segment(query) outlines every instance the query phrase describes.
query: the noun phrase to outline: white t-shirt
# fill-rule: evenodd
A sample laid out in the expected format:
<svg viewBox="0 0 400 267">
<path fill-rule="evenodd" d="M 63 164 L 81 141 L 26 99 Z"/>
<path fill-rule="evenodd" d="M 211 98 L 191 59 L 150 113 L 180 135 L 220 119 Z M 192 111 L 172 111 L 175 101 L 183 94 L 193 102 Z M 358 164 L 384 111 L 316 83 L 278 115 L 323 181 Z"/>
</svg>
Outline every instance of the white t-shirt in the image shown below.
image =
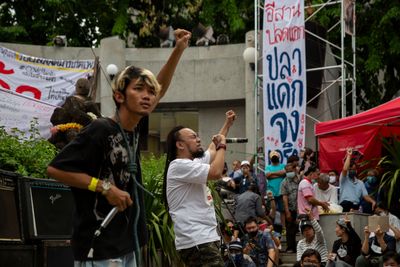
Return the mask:
<svg viewBox="0 0 400 267">
<path fill-rule="evenodd" d="M 210 166 L 210 155 L 208 150 L 202 158 L 192 160 L 188 159 L 176 159 L 170 163 L 167 175 L 167 199 L 169 207 L 169 212 L 174 223 L 176 249 L 179 250 L 210 242 L 218 241 L 220 238 L 217 232 L 217 224 L 213 202 L 210 190 L 206 185 Z"/>
<path fill-rule="evenodd" d="M 322 190 L 319 188 L 317 183 L 313 184 L 314 188 L 315 198 L 320 201 L 324 202 L 328 202 L 338 204 L 338 199 L 337 188 L 334 186 L 330 184 L 329 185 L 328 189 L 324 190 Z"/>
</svg>

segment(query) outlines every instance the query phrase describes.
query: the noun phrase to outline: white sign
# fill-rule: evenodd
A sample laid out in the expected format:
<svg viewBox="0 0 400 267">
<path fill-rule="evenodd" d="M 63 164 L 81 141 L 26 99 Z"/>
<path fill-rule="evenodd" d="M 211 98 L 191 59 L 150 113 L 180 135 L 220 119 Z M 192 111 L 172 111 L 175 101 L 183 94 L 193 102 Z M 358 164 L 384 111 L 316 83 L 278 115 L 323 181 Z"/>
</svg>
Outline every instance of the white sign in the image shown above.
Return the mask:
<svg viewBox="0 0 400 267">
<path fill-rule="evenodd" d="M 288 157 L 294 154 L 298 155 L 300 149 L 304 147 L 306 111 L 306 79 L 305 46 L 304 5 L 303 0 L 284 0 L 276 1 L 266 0 L 264 8 L 263 43 L 263 90 L 264 100 L 263 104 L 264 112 L 264 134 L 265 154 L 267 158 L 270 151 L 275 150 L 279 152 L 281 156 L 281 160 L 284 164 Z"/>
<path fill-rule="evenodd" d="M 40 133 L 43 138 L 50 138 L 50 129 L 53 125 L 50 122 L 50 118 L 56 106 L 46 103 L 37 100 L 17 93 L 12 92 L 9 90 L 0 89 L 0 125 L 5 127 L 5 128 L 9 133 L 12 128 L 17 128 L 26 133 L 26 136 L 29 136 L 29 130 L 31 121 L 36 117 L 38 120 L 38 128 Z"/>
<path fill-rule="evenodd" d="M 56 105 L 60 105 L 64 102 L 66 98 L 74 93 L 76 81 L 80 78 L 87 78 L 93 72 L 94 60 L 58 60 L 39 58 L 22 54 L 0 46 L 0 88 L 23 94 L 48 103 Z"/>
</svg>

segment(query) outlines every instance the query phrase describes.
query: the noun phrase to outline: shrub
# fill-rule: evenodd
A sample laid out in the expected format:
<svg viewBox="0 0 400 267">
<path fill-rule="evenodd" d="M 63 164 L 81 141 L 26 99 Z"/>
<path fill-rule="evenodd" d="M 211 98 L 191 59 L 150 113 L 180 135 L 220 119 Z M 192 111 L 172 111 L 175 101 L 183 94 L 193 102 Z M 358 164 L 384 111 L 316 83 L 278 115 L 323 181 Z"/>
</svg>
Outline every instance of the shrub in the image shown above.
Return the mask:
<svg viewBox="0 0 400 267">
<path fill-rule="evenodd" d="M 38 123 L 35 117 L 31 122 L 30 128 L 28 136 L 23 132 L 16 128 L 12 129 L 9 134 L 6 130 L 4 126 L 0 126 L 0 169 L 2 169 L 18 173 L 24 176 L 28 176 L 38 178 L 48 178 L 46 172 L 47 166 L 57 153 L 56 147 L 40 136 L 38 129 Z"/>
</svg>

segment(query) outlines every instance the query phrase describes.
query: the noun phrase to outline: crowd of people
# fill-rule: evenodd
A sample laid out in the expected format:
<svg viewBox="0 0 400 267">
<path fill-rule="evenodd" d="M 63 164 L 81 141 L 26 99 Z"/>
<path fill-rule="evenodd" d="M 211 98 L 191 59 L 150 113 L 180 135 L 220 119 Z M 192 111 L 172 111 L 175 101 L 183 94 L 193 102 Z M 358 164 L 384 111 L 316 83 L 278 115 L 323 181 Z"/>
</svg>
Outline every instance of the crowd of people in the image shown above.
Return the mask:
<svg viewBox="0 0 400 267">
<path fill-rule="evenodd" d="M 327 266 L 331 267 L 398 266 L 400 249 L 400 219 L 390 213 L 377 193 L 379 181 L 379 172 L 375 169 L 370 169 L 363 172 L 367 175 L 360 180 L 357 162 L 352 148 L 348 148 L 344 156 L 343 167 L 340 174 L 334 169 L 324 174 L 320 172 L 314 159 L 314 151 L 306 148 L 299 157 L 295 155 L 290 157 L 284 165 L 277 150 L 269 153 L 269 163 L 265 167 L 265 171 L 257 175 L 252 170 L 253 160 L 233 160 L 231 172 L 225 164 L 225 177 L 217 183 L 222 201 L 222 210 L 226 221 L 220 225 L 221 239 L 221 252 L 226 266 L 277 266 L 282 262 L 279 255 L 283 252 L 296 254 L 296 266 Z M 348 216 L 349 211 L 355 213 L 361 212 L 377 216 L 388 216 L 390 228 L 383 231 L 380 226 L 372 230 L 365 224 L 364 233 L 357 233 Z M 345 213 L 337 220 L 335 229 L 322 229 L 319 220 L 322 213 Z M 337 237 L 332 246 L 328 248 L 324 231 L 334 232 Z M 283 251 L 281 242 L 282 235 L 286 237 L 286 245 Z M 300 235 L 300 240 L 296 239 L 296 235 Z"/>
<path fill-rule="evenodd" d="M 335 169 L 325 173 L 320 172 L 314 159 L 315 152 L 305 148 L 299 156 L 291 155 L 285 165 L 278 151 L 270 151 L 264 172 L 256 175 L 253 169 L 254 160 L 234 160 L 230 173 L 225 162 L 226 136 L 236 117 L 235 111 L 226 111 L 225 122 L 219 132 L 213 136 L 207 149 L 203 150 L 200 139 L 196 132 L 183 126 L 178 126 L 171 130 L 167 138 L 167 158 L 164 175 L 164 200 L 174 225 L 176 248 L 183 262 L 188 266 L 277 266 L 281 263 L 280 252 L 296 253 L 296 266 L 362 267 L 399 266 L 400 240 L 400 220 L 387 209 L 376 193 L 379 182 L 379 172 L 374 169 L 369 170 L 364 180 L 359 179 L 357 164 L 353 157 L 353 150 L 348 147 L 340 176 Z M 190 32 L 180 29 L 175 31 L 176 45 L 167 62 L 157 76 L 145 69 L 129 66 L 117 74 L 113 82 L 113 98 L 117 110 L 111 118 L 86 118 L 88 123 L 57 156 L 48 167 L 49 176 L 71 186 L 76 204 L 72 242 L 76 266 L 141 266 L 140 248 L 148 243 L 143 194 L 148 193 L 142 186 L 138 142 L 138 124 L 141 118 L 150 114 L 167 90 L 178 62 L 191 36 Z M 344 212 L 363 212 L 388 217 L 389 230 L 379 225 L 373 229 L 366 226 L 360 236 L 354 229 L 347 215 L 337 220 L 335 229 L 323 229 L 319 222 L 320 214 L 333 211 Z M 207 185 L 210 180 L 217 180 L 217 190 L 222 196 L 225 221 L 218 224 L 213 203 L 213 197 Z M 73 103 L 82 104 L 87 102 L 87 86 L 82 84 L 83 92 L 77 90 L 77 96 L 70 99 Z M 338 238 L 331 247 L 327 246 L 324 231 L 335 232 Z M 286 236 L 286 247 L 283 251 L 282 236 Z M 296 236 L 298 232 L 303 237 L 297 242 Z"/>
</svg>

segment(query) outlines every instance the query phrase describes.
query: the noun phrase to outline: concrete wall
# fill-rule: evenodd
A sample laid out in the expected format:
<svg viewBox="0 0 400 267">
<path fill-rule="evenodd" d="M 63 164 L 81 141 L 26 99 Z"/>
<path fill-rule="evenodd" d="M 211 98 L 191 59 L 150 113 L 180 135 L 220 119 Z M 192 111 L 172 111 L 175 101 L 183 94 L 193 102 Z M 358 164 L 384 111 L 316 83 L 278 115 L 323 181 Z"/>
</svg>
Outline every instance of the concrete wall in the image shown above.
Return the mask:
<svg viewBox="0 0 400 267">
<path fill-rule="evenodd" d="M 161 102 L 166 103 L 209 101 L 222 101 L 236 99 L 244 99 L 244 62 L 242 56 L 244 48 L 244 44 L 237 44 L 233 45 L 227 45 L 204 47 L 190 47 L 184 53 L 178 66 L 171 85 L 170 89 Z M 125 50 L 125 56 L 127 63 L 140 66 L 149 69 L 157 74 L 166 61 L 172 50 L 167 48 L 139 49 L 129 48 Z"/>
<path fill-rule="evenodd" d="M 241 137 L 245 136 L 245 106 L 231 106 L 229 107 L 213 107 L 201 109 L 201 112 L 199 112 L 199 134 L 202 140 L 203 148 L 210 144 L 212 135 L 217 134 L 221 128 L 224 122 L 225 118 L 225 112 L 230 108 L 234 109 L 238 116 L 230 130 L 227 137 Z M 251 156 L 245 153 L 245 148 L 246 144 L 233 143 L 227 145 L 227 152 L 225 155 L 225 160 L 228 164 L 228 167 L 231 168 L 231 163 L 234 159 L 243 160 L 250 160 Z"/>
<path fill-rule="evenodd" d="M 239 116 L 229 136 L 234 137 L 247 137 L 252 141 L 255 136 L 255 112 L 253 92 L 254 79 L 252 71 L 242 58 L 242 54 L 246 46 L 250 45 L 246 38 L 246 43 L 239 44 L 203 47 L 190 47 L 185 51 L 177 68 L 168 92 L 157 107 L 155 112 L 176 112 L 184 110 L 198 112 L 198 121 L 200 136 L 207 141 L 213 134 L 217 133 L 222 124 L 225 111 L 232 108 L 237 112 Z M 131 64 L 150 69 L 157 74 L 173 50 L 169 48 L 153 48 L 149 49 L 125 48 L 123 42 L 116 37 L 102 39 L 100 48 L 84 48 L 37 46 L 6 43 L 0 43 L 0 45 L 25 54 L 39 57 L 57 59 L 93 59 L 99 55 L 101 67 L 105 70 L 101 74 L 96 101 L 101 103 L 102 113 L 107 116 L 112 115 L 115 109 L 112 97 L 109 79 L 104 75 L 107 65 L 113 63 L 121 69 Z M 338 117 L 338 105 L 331 106 L 339 97 L 339 89 L 337 83 L 320 96 L 318 108 L 307 108 L 308 117 L 306 124 L 306 146 L 316 148 L 316 140 L 314 136 L 314 126 L 316 119 L 322 121 L 328 120 Z M 255 141 L 248 144 L 230 144 L 226 159 L 229 163 L 232 159 L 243 159 L 251 157 L 254 150 Z M 325 81 L 337 78 L 337 71 L 325 71 Z M 326 64 L 333 64 L 334 60 L 329 56 L 330 50 L 328 46 L 327 51 Z M 259 106 L 259 114 L 262 114 L 262 106 Z M 258 100 L 262 101 L 262 95 Z M 329 86 L 328 82 L 324 86 Z M 262 126 L 260 132 L 262 136 Z"/>
<path fill-rule="evenodd" d="M 319 222 L 323 230 L 327 246 L 328 251 L 331 251 L 335 240 L 340 239 L 336 236 L 335 229 L 337 220 L 344 217 L 346 213 L 339 213 L 335 214 L 324 214 L 320 215 L 320 220 Z M 368 225 L 368 219 L 369 215 L 362 213 L 357 213 L 349 212 L 348 217 L 351 222 L 353 228 L 356 232 L 360 238 L 363 243 L 365 237 L 364 232 L 364 227 Z"/>
</svg>

